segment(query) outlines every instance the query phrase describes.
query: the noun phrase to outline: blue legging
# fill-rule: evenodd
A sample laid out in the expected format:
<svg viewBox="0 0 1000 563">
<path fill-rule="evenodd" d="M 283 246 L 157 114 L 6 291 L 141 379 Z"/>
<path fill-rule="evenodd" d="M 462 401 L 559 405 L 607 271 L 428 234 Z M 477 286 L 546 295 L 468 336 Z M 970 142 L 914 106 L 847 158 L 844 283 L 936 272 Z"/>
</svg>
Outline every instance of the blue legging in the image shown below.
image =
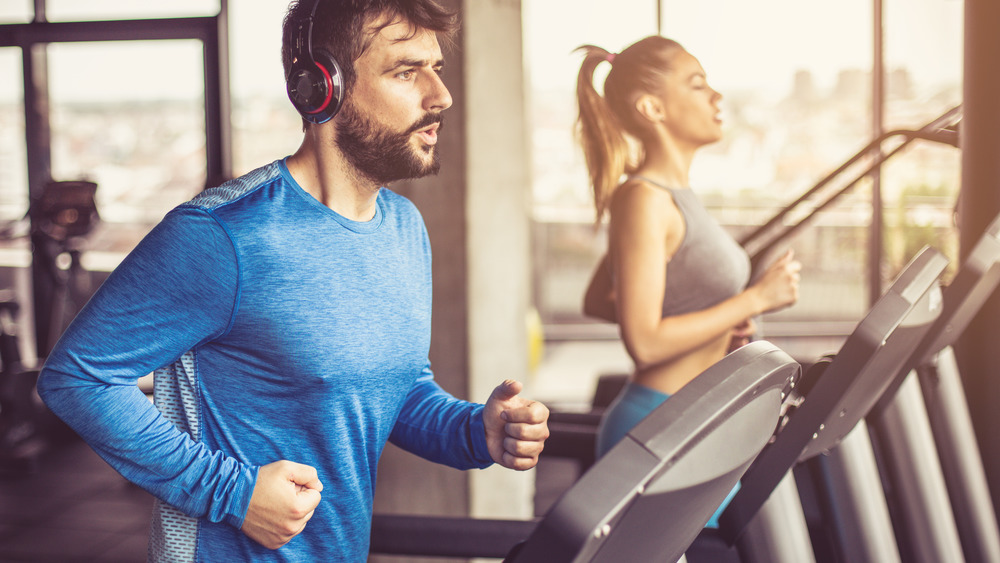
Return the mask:
<svg viewBox="0 0 1000 563">
<path fill-rule="evenodd" d="M 608 407 L 603 416 L 598 428 L 596 449 L 598 458 L 608 451 L 619 441 L 637 424 L 657 407 L 668 399 L 671 395 L 629 381 L 625 387 Z M 718 528 L 718 517 L 741 486 L 738 482 L 733 489 L 707 523 L 705 527 L 710 528 Z"/>
</svg>

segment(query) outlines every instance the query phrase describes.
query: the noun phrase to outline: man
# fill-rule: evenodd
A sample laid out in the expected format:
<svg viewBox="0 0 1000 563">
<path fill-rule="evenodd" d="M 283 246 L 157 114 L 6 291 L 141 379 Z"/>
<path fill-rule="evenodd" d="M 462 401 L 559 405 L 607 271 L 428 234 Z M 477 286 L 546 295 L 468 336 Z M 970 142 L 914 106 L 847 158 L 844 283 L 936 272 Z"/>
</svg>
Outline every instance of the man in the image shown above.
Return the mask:
<svg viewBox="0 0 1000 563">
<path fill-rule="evenodd" d="M 465 469 L 497 463 L 520 471 L 534 466 L 548 432 L 546 407 L 518 396 L 522 385 L 509 379 L 497 387 L 483 406 L 458 400 L 437 387 L 430 370 L 431 256 L 423 220 L 410 202 L 382 187 L 395 180 L 437 172 L 439 116 L 453 101 L 440 78 L 442 59 L 438 38 L 450 35 L 456 18 L 429 0 L 333 1 L 293 3 L 286 18 L 283 50 L 292 100 L 306 121 L 304 141 L 296 153 L 204 193 L 171 211 L 116 270 L 70 326 L 47 361 L 38 386 L 43 399 L 123 475 L 157 496 L 150 547 L 150 560 L 242 561 L 246 560 L 361 561 L 366 560 L 377 461 L 387 440 L 430 460 Z M 136 378 L 155 370 L 155 409 L 135 386 Z"/>
</svg>

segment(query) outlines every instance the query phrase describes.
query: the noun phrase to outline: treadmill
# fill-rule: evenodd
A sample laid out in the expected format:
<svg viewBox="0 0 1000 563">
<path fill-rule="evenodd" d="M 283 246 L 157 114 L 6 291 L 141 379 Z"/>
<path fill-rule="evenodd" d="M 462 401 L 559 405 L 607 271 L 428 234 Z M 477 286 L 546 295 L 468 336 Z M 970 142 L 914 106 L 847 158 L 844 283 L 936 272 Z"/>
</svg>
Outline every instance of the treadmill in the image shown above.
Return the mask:
<svg viewBox="0 0 1000 563">
<path fill-rule="evenodd" d="M 681 561 L 686 550 L 772 436 L 779 420 L 783 401 L 793 389 L 800 373 L 800 365 L 771 343 L 759 340 L 735 351 L 694 379 L 639 423 L 557 500 L 542 519 L 519 521 L 376 514 L 373 519 L 371 553 L 415 556 L 504 558 L 508 563 L 613 562 L 630 561 Z"/>
<path fill-rule="evenodd" d="M 942 312 L 933 327 L 915 349 L 908 365 L 904 366 L 900 377 L 904 381 L 895 399 L 876 408 L 869 417 L 887 470 L 886 478 L 896 492 L 890 496 L 890 510 L 899 522 L 900 546 L 905 559 L 917 562 L 951 560 L 1000 561 L 1000 534 L 958 367 L 952 347 L 1000 284 L 1000 219 L 1000 215 L 992 221 L 959 268 L 953 280 L 944 288 Z"/>
<path fill-rule="evenodd" d="M 843 561 L 900 561 L 900 556 L 864 418 L 886 392 L 898 386 L 898 373 L 906 366 L 913 351 L 928 333 L 941 310 L 941 294 L 938 281 L 948 262 L 944 255 L 927 246 L 912 259 L 832 358 L 825 358 L 809 369 L 796 389 L 774 440 L 767 445 L 741 480 L 741 487 L 721 516 L 719 531 L 705 530 L 699 542 L 723 541 L 738 550 L 740 560 L 749 563 L 815 561 L 791 470 L 799 464 L 815 459 L 819 467 L 824 518 L 834 531 L 834 547 Z"/>
</svg>

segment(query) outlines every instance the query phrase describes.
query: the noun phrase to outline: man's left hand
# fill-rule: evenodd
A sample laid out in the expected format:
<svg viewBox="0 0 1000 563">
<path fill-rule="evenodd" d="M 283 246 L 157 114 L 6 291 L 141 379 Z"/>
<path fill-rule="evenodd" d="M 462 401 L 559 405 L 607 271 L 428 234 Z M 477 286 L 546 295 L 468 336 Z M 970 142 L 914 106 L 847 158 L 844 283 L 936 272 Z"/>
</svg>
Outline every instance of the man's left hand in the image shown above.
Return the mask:
<svg viewBox="0 0 1000 563">
<path fill-rule="evenodd" d="M 535 466 L 549 433 L 547 425 L 549 409 L 537 401 L 531 401 L 518 396 L 524 386 L 519 381 L 506 380 L 495 388 L 485 405 L 483 413 L 487 444 L 492 460 L 505 467 L 517 470 L 526 470 Z"/>
</svg>

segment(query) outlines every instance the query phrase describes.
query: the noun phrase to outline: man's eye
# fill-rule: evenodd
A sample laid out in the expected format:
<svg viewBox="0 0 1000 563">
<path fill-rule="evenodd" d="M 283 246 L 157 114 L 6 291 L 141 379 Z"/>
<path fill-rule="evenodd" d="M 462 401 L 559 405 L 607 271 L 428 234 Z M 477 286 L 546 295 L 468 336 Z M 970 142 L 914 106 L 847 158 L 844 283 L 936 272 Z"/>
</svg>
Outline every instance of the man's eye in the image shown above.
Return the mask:
<svg viewBox="0 0 1000 563">
<path fill-rule="evenodd" d="M 409 80 L 414 77 L 413 76 L 414 72 L 413 70 L 404 70 L 406 71 L 399 72 L 396 76 L 401 79 L 404 80 Z"/>
</svg>

